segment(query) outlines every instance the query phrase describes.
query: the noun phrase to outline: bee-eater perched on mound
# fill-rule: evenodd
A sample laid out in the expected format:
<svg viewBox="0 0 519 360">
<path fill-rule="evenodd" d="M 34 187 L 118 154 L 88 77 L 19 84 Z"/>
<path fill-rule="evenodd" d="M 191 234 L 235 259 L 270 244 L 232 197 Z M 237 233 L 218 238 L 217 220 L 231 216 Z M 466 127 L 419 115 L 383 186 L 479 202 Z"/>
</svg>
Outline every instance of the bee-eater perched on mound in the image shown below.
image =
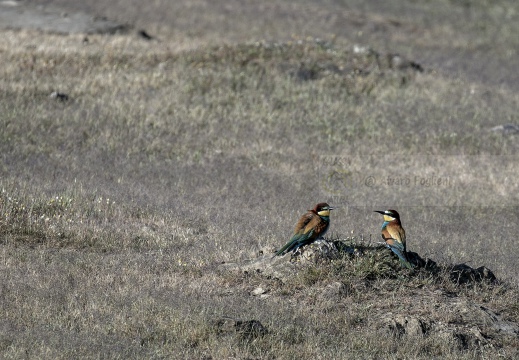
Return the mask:
<svg viewBox="0 0 519 360">
<path fill-rule="evenodd" d="M 402 265 L 407 268 L 412 268 L 412 264 L 408 260 L 406 250 L 406 236 L 404 228 L 402 226 L 398 212 L 392 209 L 384 211 L 374 211 L 384 215 L 384 222 L 382 226 L 382 237 L 386 243 L 386 246 L 394 252 L 399 258 Z"/>
<path fill-rule="evenodd" d="M 322 237 L 328 229 L 330 212 L 334 208 L 325 203 L 320 203 L 303 215 L 295 226 L 294 234 L 288 243 L 275 253 L 275 256 L 283 255 L 291 251 L 295 251 L 300 247 L 311 243 Z"/>
</svg>

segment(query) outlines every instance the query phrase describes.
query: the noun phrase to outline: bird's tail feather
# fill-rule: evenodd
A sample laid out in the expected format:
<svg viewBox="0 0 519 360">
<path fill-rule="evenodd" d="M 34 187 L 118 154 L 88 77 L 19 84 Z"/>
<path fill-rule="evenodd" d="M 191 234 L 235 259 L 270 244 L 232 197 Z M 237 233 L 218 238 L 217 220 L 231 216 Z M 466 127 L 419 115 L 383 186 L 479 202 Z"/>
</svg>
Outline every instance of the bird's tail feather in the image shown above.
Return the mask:
<svg viewBox="0 0 519 360">
<path fill-rule="evenodd" d="M 413 268 L 413 264 L 409 262 L 405 251 L 406 250 L 402 251 L 399 249 L 394 247 L 390 247 L 390 248 L 399 258 L 400 262 L 404 268 L 405 267 L 411 269 Z"/>
<path fill-rule="evenodd" d="M 291 241 L 289 242 L 274 254 L 272 258 L 282 255 L 290 251 L 294 244 L 294 241 Z"/>
</svg>

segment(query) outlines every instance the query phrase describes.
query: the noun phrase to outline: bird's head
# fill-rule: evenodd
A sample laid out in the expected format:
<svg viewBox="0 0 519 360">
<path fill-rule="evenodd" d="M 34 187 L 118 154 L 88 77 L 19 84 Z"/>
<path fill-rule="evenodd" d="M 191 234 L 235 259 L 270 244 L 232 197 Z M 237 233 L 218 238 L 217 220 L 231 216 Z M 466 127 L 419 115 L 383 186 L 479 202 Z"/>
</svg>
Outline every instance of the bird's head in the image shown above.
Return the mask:
<svg viewBox="0 0 519 360">
<path fill-rule="evenodd" d="M 390 222 L 396 220 L 400 221 L 400 217 L 397 211 L 396 210 L 392 210 L 390 209 L 391 210 L 381 211 L 374 211 L 383 215 L 384 215 L 384 221 Z"/>
<path fill-rule="evenodd" d="M 327 217 L 330 215 L 330 211 L 334 209 L 333 207 L 332 207 L 326 203 L 319 203 L 314 207 L 313 211 L 319 215 L 319 216 L 323 216 Z"/>
</svg>

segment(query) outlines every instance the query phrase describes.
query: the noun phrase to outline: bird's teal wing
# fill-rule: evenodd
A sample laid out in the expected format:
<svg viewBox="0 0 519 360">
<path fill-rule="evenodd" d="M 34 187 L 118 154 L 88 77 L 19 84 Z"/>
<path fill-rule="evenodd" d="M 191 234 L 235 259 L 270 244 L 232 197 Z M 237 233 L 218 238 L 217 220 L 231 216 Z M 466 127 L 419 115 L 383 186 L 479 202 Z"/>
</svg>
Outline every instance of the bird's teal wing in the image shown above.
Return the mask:
<svg viewBox="0 0 519 360">
<path fill-rule="evenodd" d="M 406 252 L 406 248 L 405 243 L 406 239 L 405 230 L 401 226 L 395 227 L 387 226 L 386 229 L 387 233 L 386 236 L 389 235 L 389 236 L 384 238 L 388 247 L 398 256 L 402 265 L 408 268 L 412 268 L 412 264 L 408 260 Z"/>
<path fill-rule="evenodd" d="M 403 267 L 409 268 L 409 269 L 413 267 L 413 266 L 408 260 L 406 253 L 403 249 L 403 247 L 401 243 L 395 241 L 391 241 L 394 239 L 388 239 L 390 240 L 386 240 L 387 247 L 398 256 Z"/>
<path fill-rule="evenodd" d="M 293 236 L 286 245 L 276 252 L 274 256 L 282 255 L 296 249 L 303 244 L 312 236 L 313 232 L 311 227 L 311 223 L 314 218 L 314 213 L 307 213 L 302 216 L 298 222 L 295 227 Z"/>
<path fill-rule="evenodd" d="M 284 253 L 289 251 L 288 249 L 293 247 L 295 243 L 295 240 L 292 238 L 290 241 L 274 254 L 274 257 L 277 256 L 283 255 Z"/>
<path fill-rule="evenodd" d="M 396 245 L 392 245 L 388 243 L 387 245 L 399 258 L 402 263 L 409 263 L 406 253 L 404 252 L 400 246 Z M 396 244 L 398 244 L 397 242 Z M 406 266 L 407 268 L 407 265 Z"/>
<path fill-rule="evenodd" d="M 296 249 L 300 246 L 304 244 L 309 235 L 307 232 L 307 234 L 303 233 L 295 233 L 288 243 L 279 250 L 276 252 L 274 256 L 277 256 L 282 255 Z"/>
</svg>

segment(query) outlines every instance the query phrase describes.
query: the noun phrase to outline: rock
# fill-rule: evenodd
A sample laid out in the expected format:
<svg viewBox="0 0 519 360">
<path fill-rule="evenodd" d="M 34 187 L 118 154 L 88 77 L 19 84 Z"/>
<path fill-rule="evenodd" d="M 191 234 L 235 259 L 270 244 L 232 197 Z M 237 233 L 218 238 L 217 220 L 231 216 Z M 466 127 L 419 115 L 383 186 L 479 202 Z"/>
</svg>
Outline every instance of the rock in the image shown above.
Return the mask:
<svg viewBox="0 0 519 360">
<path fill-rule="evenodd" d="M 338 258 L 344 250 L 339 251 L 334 242 L 329 242 L 325 240 L 320 240 L 299 249 L 294 253 L 293 252 L 280 256 L 274 256 L 273 251 L 264 248 L 261 252 L 269 254 L 261 256 L 254 260 L 247 261 L 240 264 L 234 263 L 227 263 L 220 265 L 220 269 L 233 270 L 237 270 L 245 272 L 257 272 L 269 277 L 277 278 L 283 281 L 292 276 L 302 266 L 314 264 L 320 261 L 328 261 Z"/>
<path fill-rule="evenodd" d="M 480 305 L 475 304 L 471 304 L 466 306 L 465 314 L 470 314 L 474 322 L 482 326 L 488 327 L 492 329 L 497 332 L 500 332 L 515 336 L 519 336 L 519 325 L 502 319 L 500 315 L 490 309 Z"/>
<path fill-rule="evenodd" d="M 485 281 L 491 282 L 495 282 L 497 280 L 495 276 L 492 271 L 487 268 L 483 266 L 476 269 L 474 269 L 469 266 L 465 264 L 457 264 L 459 265 L 454 265 L 450 271 L 450 275 L 449 276 L 451 281 L 459 285 Z"/>
<path fill-rule="evenodd" d="M 268 332 L 267 328 L 257 320 L 249 320 L 245 321 L 237 321 L 235 327 L 237 332 L 243 337 L 250 340 L 266 335 Z"/>
<path fill-rule="evenodd" d="M 252 340 L 259 337 L 266 335 L 268 333 L 268 329 L 258 320 L 239 320 L 228 317 L 224 317 L 214 321 L 214 327 L 217 333 L 221 335 L 226 334 L 238 334 L 242 338 L 246 340 Z"/>
<path fill-rule="evenodd" d="M 142 29 L 137 32 L 137 34 L 143 39 L 148 41 L 153 40 L 153 37 L 146 32 L 146 31 Z"/>
<path fill-rule="evenodd" d="M 504 135 L 514 134 L 519 133 L 519 125 L 511 124 L 505 124 L 503 125 L 499 125 L 494 127 L 489 130 L 495 132 L 500 132 Z"/>
<path fill-rule="evenodd" d="M 474 347 L 478 347 L 486 344 L 486 340 L 482 343 L 480 339 L 484 339 L 481 333 L 476 329 L 470 329 L 466 330 L 464 329 L 460 331 L 455 330 L 446 328 L 441 328 L 435 335 L 444 340 L 445 342 L 450 343 L 462 350 L 467 350 Z"/>
<path fill-rule="evenodd" d="M 258 287 L 252 291 L 251 294 L 255 296 L 257 296 L 265 294 L 267 291 L 262 288 L 262 287 Z"/>
<path fill-rule="evenodd" d="M 324 240 L 318 240 L 318 241 L 303 247 L 299 249 L 295 253 L 291 253 L 292 261 L 297 261 L 303 258 L 307 260 L 312 260 L 316 261 L 321 260 L 330 260 L 335 259 L 339 257 L 339 251 L 337 247 L 334 243 Z"/>
<path fill-rule="evenodd" d="M 54 91 L 49 96 L 50 98 L 58 100 L 63 102 L 69 100 L 69 96 L 66 94 L 60 92 Z"/>
<path fill-rule="evenodd" d="M 404 70 L 411 69 L 419 72 L 423 72 L 424 71 L 423 67 L 419 64 L 413 61 L 411 61 L 403 57 L 398 54 L 387 54 L 386 56 L 386 60 L 389 66 L 389 68 L 399 70 Z"/>
<path fill-rule="evenodd" d="M 333 282 L 325 287 L 322 291 L 320 295 L 321 302 L 322 301 L 330 301 L 334 302 L 338 300 L 344 296 L 347 295 L 348 289 L 346 285 L 344 283 L 340 282 Z"/>
<path fill-rule="evenodd" d="M 484 266 L 482 266 L 476 269 L 476 270 L 480 275 L 482 279 L 482 280 L 486 280 L 492 282 L 492 283 L 496 281 L 497 281 L 497 279 L 495 275 L 494 275 L 492 271 Z"/>
<path fill-rule="evenodd" d="M 482 346 L 496 346 L 503 335 L 510 336 L 515 338 L 519 337 L 519 324 L 502 319 L 499 314 L 488 308 L 471 302 L 466 299 L 444 296 L 434 299 L 434 295 L 427 302 L 432 301 L 433 311 L 425 304 L 416 303 L 407 310 L 401 313 L 388 313 L 382 316 L 375 326 L 385 326 L 389 333 L 397 337 L 414 337 L 419 336 L 443 338 L 446 343 L 451 343 L 461 349 L 465 350 L 478 348 Z M 407 312 L 412 310 L 412 314 Z"/>
<path fill-rule="evenodd" d="M 424 319 L 413 316 L 395 315 L 389 314 L 385 319 L 386 325 L 392 334 L 400 337 L 404 335 L 411 336 L 422 336 L 428 333 L 429 326 Z"/>
</svg>

